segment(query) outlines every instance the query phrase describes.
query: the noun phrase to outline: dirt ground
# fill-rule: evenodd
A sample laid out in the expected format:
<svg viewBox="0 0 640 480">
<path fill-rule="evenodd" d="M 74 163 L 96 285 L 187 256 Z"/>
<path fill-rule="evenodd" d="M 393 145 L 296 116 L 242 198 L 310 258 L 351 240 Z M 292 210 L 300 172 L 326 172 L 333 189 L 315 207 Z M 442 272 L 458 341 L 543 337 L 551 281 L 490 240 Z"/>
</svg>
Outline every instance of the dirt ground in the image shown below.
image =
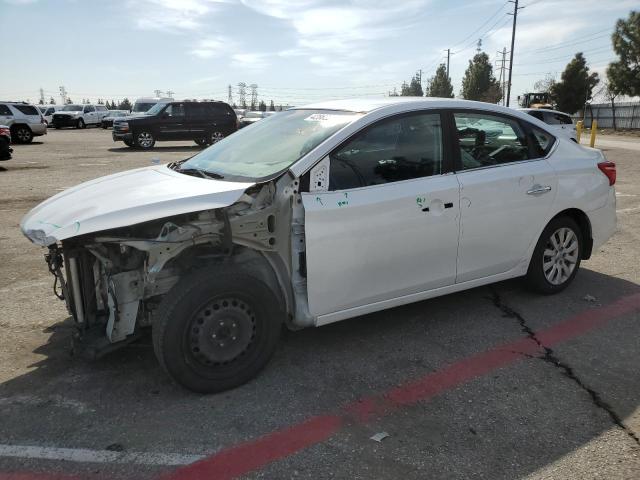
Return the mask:
<svg viewBox="0 0 640 480">
<path fill-rule="evenodd" d="M 42 250 L 25 239 L 19 231 L 20 218 L 31 208 L 53 194 L 88 179 L 131 168 L 183 159 L 200 150 L 189 142 L 161 143 L 151 152 L 134 151 L 112 141 L 109 130 L 93 129 L 53 131 L 29 145 L 15 145 L 14 159 L 0 165 L 0 480 L 103 479 L 299 478 L 382 479 L 465 478 L 506 479 L 639 479 L 640 471 L 640 139 L 599 136 L 606 157 L 617 163 L 618 232 L 583 265 L 574 283 L 561 294 L 546 298 L 528 292 L 517 279 L 318 328 L 286 333 L 272 362 L 257 379 L 233 391 L 207 396 L 192 394 L 173 384 L 158 367 L 149 340 L 143 340 L 98 361 L 88 362 L 69 355 L 70 322 L 63 304 L 54 297 Z M 369 438 L 382 431 L 389 435 L 381 443 Z"/>
</svg>

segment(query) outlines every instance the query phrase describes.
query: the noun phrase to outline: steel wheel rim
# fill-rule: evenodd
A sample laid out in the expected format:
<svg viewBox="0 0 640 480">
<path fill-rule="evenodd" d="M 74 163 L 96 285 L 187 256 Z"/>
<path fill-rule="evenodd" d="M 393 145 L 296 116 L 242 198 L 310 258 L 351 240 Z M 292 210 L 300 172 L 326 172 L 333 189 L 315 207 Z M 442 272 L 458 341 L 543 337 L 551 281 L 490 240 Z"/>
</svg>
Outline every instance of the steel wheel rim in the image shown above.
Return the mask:
<svg viewBox="0 0 640 480">
<path fill-rule="evenodd" d="M 214 144 L 220 141 L 224 138 L 224 135 L 220 132 L 216 131 L 211 134 L 211 143 Z"/>
<path fill-rule="evenodd" d="M 256 319 L 255 314 L 246 302 L 234 297 L 226 297 L 209 301 L 193 315 L 189 325 L 188 338 L 188 353 L 196 362 L 206 367 L 226 365 L 235 361 L 245 355 L 255 340 L 256 330 Z"/>
<path fill-rule="evenodd" d="M 143 147 L 147 147 L 151 146 L 153 139 L 152 135 L 146 132 L 144 132 L 137 135 L 138 143 Z"/>
<path fill-rule="evenodd" d="M 558 229 L 552 234 L 548 240 L 543 253 L 543 272 L 548 282 L 554 285 L 560 285 L 566 282 L 572 275 L 576 267 L 579 256 L 579 244 L 577 235 L 571 228 L 563 227 Z"/>
</svg>

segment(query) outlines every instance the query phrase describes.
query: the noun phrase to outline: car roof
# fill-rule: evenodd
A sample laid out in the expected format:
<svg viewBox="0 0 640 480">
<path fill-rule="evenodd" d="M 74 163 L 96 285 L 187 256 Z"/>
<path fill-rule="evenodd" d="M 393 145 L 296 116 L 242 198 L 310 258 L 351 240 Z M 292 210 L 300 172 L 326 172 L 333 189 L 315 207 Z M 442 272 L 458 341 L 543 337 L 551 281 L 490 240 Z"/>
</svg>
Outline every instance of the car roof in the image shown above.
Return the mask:
<svg viewBox="0 0 640 480">
<path fill-rule="evenodd" d="M 403 111 L 411 111 L 419 109 L 475 109 L 518 117 L 530 121 L 532 117 L 521 110 L 489 103 L 460 99 L 429 97 L 399 97 L 364 98 L 335 100 L 310 104 L 290 108 L 293 109 L 336 110 L 363 113 L 368 113 L 382 109 L 388 109 L 399 113 Z"/>
</svg>

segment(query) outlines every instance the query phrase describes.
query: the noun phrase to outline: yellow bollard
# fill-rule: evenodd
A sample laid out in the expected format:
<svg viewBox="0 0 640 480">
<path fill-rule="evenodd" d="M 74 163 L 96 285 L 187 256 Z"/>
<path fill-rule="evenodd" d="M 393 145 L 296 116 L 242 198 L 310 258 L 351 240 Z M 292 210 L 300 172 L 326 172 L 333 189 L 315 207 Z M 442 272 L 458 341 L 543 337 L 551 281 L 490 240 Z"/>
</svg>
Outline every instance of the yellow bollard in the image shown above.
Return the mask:
<svg viewBox="0 0 640 480">
<path fill-rule="evenodd" d="M 591 127 L 590 147 L 594 148 L 595 144 L 597 128 L 597 121 L 593 119 Z"/>
<path fill-rule="evenodd" d="M 581 120 L 576 123 L 577 141 L 578 145 L 580 142 L 581 136 L 583 129 L 583 121 Z"/>
</svg>

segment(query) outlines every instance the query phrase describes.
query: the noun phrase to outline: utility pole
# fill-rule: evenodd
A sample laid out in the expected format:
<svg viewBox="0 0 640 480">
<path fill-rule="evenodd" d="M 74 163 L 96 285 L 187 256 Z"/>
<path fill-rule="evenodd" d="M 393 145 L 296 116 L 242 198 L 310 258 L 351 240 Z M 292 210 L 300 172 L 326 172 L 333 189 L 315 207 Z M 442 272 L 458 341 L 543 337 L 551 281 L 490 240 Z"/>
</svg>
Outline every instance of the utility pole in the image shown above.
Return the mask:
<svg viewBox="0 0 640 480">
<path fill-rule="evenodd" d="M 246 84 L 245 82 L 241 82 L 236 86 L 238 86 L 239 106 L 242 108 L 246 108 Z"/>
<path fill-rule="evenodd" d="M 506 80 L 506 47 L 504 47 L 502 51 L 498 51 L 496 55 L 501 55 L 501 59 L 497 60 L 497 62 L 500 66 L 500 70 L 499 83 L 501 89 L 502 105 L 506 105 L 505 93 L 505 89 L 507 81 Z"/>
<path fill-rule="evenodd" d="M 233 105 L 233 101 L 232 86 L 230 83 L 228 86 L 228 103 L 229 105 Z"/>
<path fill-rule="evenodd" d="M 160 98 L 160 97 L 163 92 L 161 90 L 157 89 L 153 91 L 155 92 L 154 93 L 156 98 Z"/>
<path fill-rule="evenodd" d="M 518 0 L 509 0 L 510 3 L 514 3 L 514 10 L 513 14 L 508 14 L 513 16 L 513 20 L 512 33 L 510 54 L 508 82 L 507 87 L 506 107 L 510 107 L 510 99 L 512 79 L 513 65 L 514 46 L 515 40 L 517 17 L 518 10 L 525 7 L 518 7 Z"/>
<path fill-rule="evenodd" d="M 44 91 L 41 87 L 39 90 L 40 94 L 40 98 L 39 103 L 42 105 L 46 104 L 45 103 Z"/>
<path fill-rule="evenodd" d="M 450 65 L 450 49 L 447 49 L 447 58 L 446 71 L 447 77 L 450 81 L 449 69 Z"/>
<path fill-rule="evenodd" d="M 66 105 L 67 101 L 67 92 L 64 86 L 60 86 L 59 89 L 62 102 L 63 105 Z"/>
<path fill-rule="evenodd" d="M 173 94 L 176 92 L 169 90 L 167 90 L 166 93 L 167 97 L 174 99 L 173 98 Z"/>
<path fill-rule="evenodd" d="M 258 94 L 257 90 L 258 86 L 257 84 L 252 84 L 250 85 L 251 91 L 251 108 L 252 110 L 257 109 L 258 103 Z"/>
</svg>

